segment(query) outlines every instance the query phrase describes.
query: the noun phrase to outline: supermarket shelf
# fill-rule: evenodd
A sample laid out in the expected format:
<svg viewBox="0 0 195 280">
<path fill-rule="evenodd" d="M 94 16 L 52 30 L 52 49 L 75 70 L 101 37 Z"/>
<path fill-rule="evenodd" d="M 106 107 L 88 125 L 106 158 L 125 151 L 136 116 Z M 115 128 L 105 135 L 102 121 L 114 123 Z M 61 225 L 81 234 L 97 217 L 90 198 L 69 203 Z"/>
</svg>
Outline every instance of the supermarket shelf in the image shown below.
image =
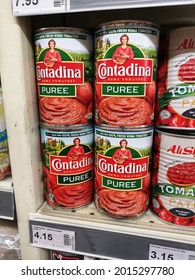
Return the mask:
<svg viewBox="0 0 195 280">
<path fill-rule="evenodd" d="M 99 11 L 136 8 L 157 7 L 188 5 L 194 4 L 194 0 L 163 0 L 158 1 L 150 0 L 139 0 L 141 1 L 133 0 L 126 0 L 122 1 L 116 0 L 69 0 L 66 1 L 62 0 L 50 0 L 49 2 L 46 0 L 42 1 L 42 3 L 39 2 L 35 5 L 31 4 L 26 5 L 24 1 L 20 1 L 12 0 L 13 15 L 17 16 L 21 16 L 53 14 L 65 13 L 78 12 Z"/>
<path fill-rule="evenodd" d="M 132 220 L 120 220 L 101 214 L 92 204 L 85 208 L 77 210 L 67 210 L 59 207 L 55 208 L 52 207 L 45 202 L 35 214 L 31 214 L 29 218 L 30 234 L 30 241 L 31 245 L 36 246 L 33 242 L 32 226 L 41 226 L 61 230 L 74 231 L 76 239 L 75 242 L 75 252 L 79 254 L 79 252 L 100 257 L 122 259 L 148 259 L 149 253 L 149 248 L 151 244 L 179 249 L 195 251 L 195 227 L 188 227 L 176 226 L 162 222 L 148 210 L 141 218 Z"/>
<path fill-rule="evenodd" d="M 146 7 L 157 7 L 166 6 L 183 5 L 194 4 L 194 1 L 184 0 L 176 0 L 178 1 L 172 0 L 157 1 L 151 0 L 139 0 L 141 1 L 133 0 L 126 0 L 122 1 L 116 0 L 94 0 L 96 1 L 88 0 L 82 0 L 84 1 L 78 0 L 70 0 L 70 4 L 69 11 L 71 12 L 90 11 L 112 9 L 120 9 Z"/>
<path fill-rule="evenodd" d="M 13 220 L 14 220 L 15 216 L 15 210 L 14 193 L 12 179 L 12 177 L 10 176 L 2 180 L 0 180 L 0 219 Z"/>
</svg>

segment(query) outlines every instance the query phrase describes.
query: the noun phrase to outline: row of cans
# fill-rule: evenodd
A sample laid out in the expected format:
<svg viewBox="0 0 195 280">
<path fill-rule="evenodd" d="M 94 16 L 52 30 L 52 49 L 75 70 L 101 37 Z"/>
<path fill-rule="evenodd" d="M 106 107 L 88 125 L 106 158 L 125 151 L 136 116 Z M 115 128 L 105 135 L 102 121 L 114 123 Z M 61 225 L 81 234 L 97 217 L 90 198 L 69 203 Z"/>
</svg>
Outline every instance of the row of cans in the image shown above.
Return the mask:
<svg viewBox="0 0 195 280">
<path fill-rule="evenodd" d="M 95 49 L 93 45 L 93 35 L 85 30 L 69 28 L 58 28 L 40 29 L 35 35 L 36 70 L 39 101 L 40 118 L 42 125 L 41 132 L 44 172 L 45 192 L 48 203 L 54 206 L 62 206 L 69 209 L 86 206 L 94 200 L 95 204 L 99 211 L 116 218 L 129 218 L 141 216 L 150 207 L 162 219 L 172 223 L 194 226 L 195 209 L 194 204 L 194 169 L 193 136 L 189 135 L 193 130 L 194 113 L 193 58 L 193 44 L 188 37 L 193 36 L 194 28 L 172 31 L 165 41 L 161 41 L 160 52 L 160 67 L 158 71 L 158 59 L 159 27 L 151 22 L 135 21 L 118 21 L 104 24 L 98 27 L 95 33 Z M 169 133 L 156 130 L 153 144 L 153 131 L 154 119 L 157 128 L 169 128 Z M 188 136 L 180 136 L 174 128 L 187 131 Z M 94 134 L 91 124 L 93 113 L 96 124 Z M 93 52 L 95 56 L 95 64 L 93 60 Z M 152 189 L 151 186 L 151 172 L 152 174 Z M 156 99 L 156 86 L 158 95 Z M 167 142 L 171 145 L 168 149 Z M 169 221 L 167 216 L 171 217 Z"/>
<path fill-rule="evenodd" d="M 46 199 L 49 204 L 56 207 L 63 207 L 67 210 L 86 206 L 93 201 L 98 210 L 103 214 L 116 218 L 135 218 L 144 214 L 149 208 L 161 219 L 171 223 L 191 226 L 195 226 L 195 162 L 194 158 L 195 154 L 194 139 L 193 135 L 184 135 L 172 134 L 152 128 L 131 131 L 127 130 L 118 130 L 114 127 L 108 131 L 108 129 L 96 124 L 95 129 L 91 126 L 81 128 L 75 131 L 74 129 L 68 131 L 60 128 L 49 128 L 42 125 L 41 132 L 42 153 L 44 168 L 44 176 Z M 153 142 L 153 134 L 154 130 L 154 143 Z"/>
<path fill-rule="evenodd" d="M 153 23 L 144 21 L 126 21 L 109 22 L 98 26 L 94 34 L 82 29 L 57 27 L 53 28 L 43 28 L 36 31 L 34 36 L 35 48 L 36 73 L 39 101 L 40 120 L 47 125 L 78 125 L 89 124 L 94 118 L 96 124 L 121 127 L 148 127 L 154 124 L 158 127 L 187 129 L 193 130 L 195 126 L 195 89 L 194 85 L 195 79 L 194 63 L 195 59 L 195 46 L 194 41 L 195 31 L 194 27 L 173 30 L 164 39 L 160 40 L 160 51 L 159 47 L 160 27 Z M 156 89 L 157 87 L 157 101 L 155 107 Z M 158 62 L 160 58 L 160 64 L 158 70 Z"/>
</svg>

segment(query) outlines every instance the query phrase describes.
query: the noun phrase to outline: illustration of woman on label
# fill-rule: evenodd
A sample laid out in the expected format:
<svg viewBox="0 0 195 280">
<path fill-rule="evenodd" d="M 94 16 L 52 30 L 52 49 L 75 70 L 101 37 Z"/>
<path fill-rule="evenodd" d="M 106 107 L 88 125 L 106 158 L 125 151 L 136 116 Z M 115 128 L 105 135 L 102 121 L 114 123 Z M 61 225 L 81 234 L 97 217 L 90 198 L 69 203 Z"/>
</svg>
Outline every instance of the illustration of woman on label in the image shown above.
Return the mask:
<svg viewBox="0 0 195 280">
<path fill-rule="evenodd" d="M 56 50 L 55 49 L 56 44 L 55 40 L 52 39 L 48 41 L 48 45 L 50 49 L 46 51 L 43 62 L 44 62 L 44 64 L 48 67 L 52 67 L 57 63 L 62 61 L 62 59 L 60 53 Z"/>
<path fill-rule="evenodd" d="M 131 47 L 127 45 L 129 38 L 127 34 L 123 34 L 120 38 L 121 45 L 117 47 L 112 57 L 112 60 L 117 64 L 123 64 L 125 63 L 127 59 L 133 59 L 134 57 L 134 53 Z"/>
<path fill-rule="evenodd" d="M 84 149 L 81 145 L 80 147 L 80 138 L 76 138 L 73 140 L 74 146 L 71 147 L 67 154 L 67 157 L 71 160 L 75 160 L 75 161 L 79 159 L 79 157 L 84 155 L 85 153 Z"/>
<path fill-rule="evenodd" d="M 126 148 L 126 147 L 128 143 L 126 139 L 122 139 L 119 143 L 121 147 L 116 150 L 113 155 L 112 158 L 116 163 L 123 164 L 126 160 L 130 160 L 132 159 L 132 155 L 130 150 Z"/>
</svg>

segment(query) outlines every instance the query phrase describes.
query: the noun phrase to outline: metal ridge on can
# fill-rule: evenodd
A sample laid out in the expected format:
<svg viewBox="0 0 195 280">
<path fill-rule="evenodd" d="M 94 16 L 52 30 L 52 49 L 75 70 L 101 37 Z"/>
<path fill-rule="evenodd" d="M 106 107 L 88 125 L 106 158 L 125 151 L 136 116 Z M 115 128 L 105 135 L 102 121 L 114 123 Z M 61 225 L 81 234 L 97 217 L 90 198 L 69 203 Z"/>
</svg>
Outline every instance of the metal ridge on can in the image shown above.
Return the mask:
<svg viewBox="0 0 195 280">
<path fill-rule="evenodd" d="M 137 26 L 143 26 L 141 25 L 148 26 L 152 26 L 156 28 L 160 29 L 160 25 L 157 24 L 151 21 L 139 20 L 131 20 L 128 19 L 124 20 L 116 20 L 104 22 L 98 25 L 96 28 L 97 29 L 101 28 L 105 26 L 125 26 L 129 24 L 132 25 L 130 24 Z"/>
</svg>

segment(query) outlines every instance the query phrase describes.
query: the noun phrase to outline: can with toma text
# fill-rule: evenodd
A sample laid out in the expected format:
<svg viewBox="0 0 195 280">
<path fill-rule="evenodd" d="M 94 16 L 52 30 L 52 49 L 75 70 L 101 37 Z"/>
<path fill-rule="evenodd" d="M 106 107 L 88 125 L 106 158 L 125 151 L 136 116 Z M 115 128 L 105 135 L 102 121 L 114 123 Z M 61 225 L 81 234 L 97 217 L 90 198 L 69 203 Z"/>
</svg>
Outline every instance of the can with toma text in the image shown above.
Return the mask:
<svg viewBox="0 0 195 280">
<path fill-rule="evenodd" d="M 191 26 L 172 30 L 161 41 L 159 53 L 159 65 L 157 90 L 156 118 L 155 123 L 158 128 L 165 128 L 171 130 L 176 130 L 178 129 L 188 131 L 195 131 L 195 53 L 195 27 Z"/>
<path fill-rule="evenodd" d="M 172 224 L 186 226 L 195 226 L 195 152 L 194 137 L 193 135 L 189 135 L 173 133 L 168 133 L 164 131 L 156 129 L 154 135 L 153 156 L 152 179 L 152 183 L 151 198 L 152 196 L 151 207 L 152 211 L 162 220 Z"/>
</svg>

